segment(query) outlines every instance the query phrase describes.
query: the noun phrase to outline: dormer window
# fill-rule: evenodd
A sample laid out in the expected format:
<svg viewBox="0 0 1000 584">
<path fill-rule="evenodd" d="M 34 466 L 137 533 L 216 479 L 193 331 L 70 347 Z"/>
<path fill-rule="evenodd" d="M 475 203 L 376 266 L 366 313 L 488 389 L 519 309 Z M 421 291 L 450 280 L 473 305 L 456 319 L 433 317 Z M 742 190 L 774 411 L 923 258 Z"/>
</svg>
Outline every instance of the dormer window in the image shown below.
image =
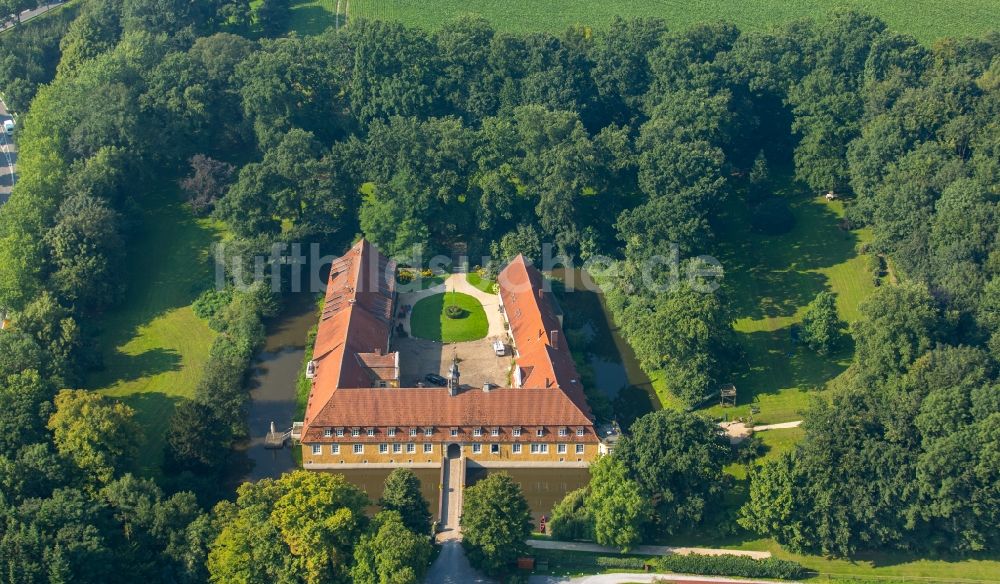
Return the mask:
<svg viewBox="0 0 1000 584">
<path fill-rule="evenodd" d="M 340 427 L 336 428 L 336 436 L 339 437 L 343 437 L 344 435 L 344 428 Z"/>
<path fill-rule="evenodd" d="M 491 435 L 494 436 L 499 436 L 500 434 L 500 428 L 498 427 L 493 427 L 491 430 Z"/>
<path fill-rule="evenodd" d="M 324 437 L 332 437 L 333 433 L 333 429 L 331 428 L 325 428 L 324 431 Z"/>
<path fill-rule="evenodd" d="M 355 427 L 351 429 L 351 433 L 352 437 L 356 437 L 360 436 L 360 429 Z"/>
<path fill-rule="evenodd" d="M 585 434 L 585 429 L 582 427 L 581 427 L 577 429 L 577 436 L 584 436 Z"/>
<path fill-rule="evenodd" d="M 387 429 L 387 435 L 390 437 L 394 437 L 396 434 L 396 429 L 395 427 L 391 427 Z"/>
<path fill-rule="evenodd" d="M 519 427 L 514 427 L 512 430 L 512 435 L 515 437 L 520 437 L 521 435 L 521 428 Z"/>
<path fill-rule="evenodd" d="M 375 429 L 373 428 L 368 428 L 367 431 L 367 436 L 372 437 L 376 436 L 375 435 Z"/>
<path fill-rule="evenodd" d="M 540 427 L 536 430 L 536 435 L 537 437 L 541 437 L 544 436 L 544 428 Z"/>
<path fill-rule="evenodd" d="M 411 428 L 409 434 L 412 438 L 413 437 L 417 436 L 417 428 Z"/>
<path fill-rule="evenodd" d="M 450 429 L 450 433 L 452 437 L 457 437 L 458 435 L 458 429 L 457 427 L 453 427 Z"/>
<path fill-rule="evenodd" d="M 568 435 L 568 429 L 565 427 L 560 427 L 558 433 L 560 437 L 563 437 Z"/>
<path fill-rule="evenodd" d="M 428 437 L 432 436 L 433 434 L 433 427 L 426 427 L 424 430 L 424 435 Z"/>
<path fill-rule="evenodd" d="M 482 436 L 482 428 L 478 427 L 477 427 L 473 429 L 473 435 L 477 437 Z"/>
</svg>

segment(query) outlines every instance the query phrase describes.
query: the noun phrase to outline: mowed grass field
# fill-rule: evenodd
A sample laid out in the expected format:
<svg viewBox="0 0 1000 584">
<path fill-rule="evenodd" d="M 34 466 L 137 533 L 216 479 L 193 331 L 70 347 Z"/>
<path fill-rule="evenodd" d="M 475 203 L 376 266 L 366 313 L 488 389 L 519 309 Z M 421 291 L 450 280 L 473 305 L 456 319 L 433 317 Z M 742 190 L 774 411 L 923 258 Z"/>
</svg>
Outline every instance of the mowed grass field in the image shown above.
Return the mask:
<svg viewBox="0 0 1000 584">
<path fill-rule="evenodd" d="M 165 435 L 173 409 L 179 400 L 191 398 L 202 373 L 215 333 L 193 313 L 190 305 L 202 289 L 212 281 L 210 245 L 221 234 L 211 221 L 195 219 L 181 204 L 173 188 L 164 188 L 148 197 L 126 261 L 127 290 L 124 302 L 101 319 L 98 339 L 104 363 L 103 370 L 91 375 L 87 385 L 109 397 L 119 399 L 136 411 L 136 420 L 143 431 L 139 462 L 143 474 L 157 475 L 162 464 Z"/>
<path fill-rule="evenodd" d="M 842 203 L 813 196 L 790 180 L 777 181 L 775 193 L 787 199 L 796 218 L 795 227 L 787 234 L 776 236 L 759 233 L 749 226 L 749 218 L 743 214 L 724 217 L 715 231 L 720 235 L 720 258 L 725 270 L 725 283 L 738 319 L 733 325 L 746 359 L 736 365 L 732 381 L 738 389 L 738 408 L 713 406 L 707 410 L 710 415 L 735 417 L 750 415 L 750 404 L 761 408 L 754 420 L 759 423 L 776 423 L 801 419 L 801 412 L 808 406 L 809 396 L 824 388 L 849 365 L 853 349 L 846 333 L 839 353 L 825 358 L 792 338 L 792 328 L 801 322 L 806 305 L 821 291 L 830 290 L 836 294 L 839 316 L 848 323 L 858 317 L 858 306 L 875 288 L 872 276 L 866 267 L 866 258 L 857 249 L 872 236 L 867 230 L 848 231 L 839 226 L 844 210 Z"/>
<path fill-rule="evenodd" d="M 670 28 L 681 29 L 700 22 L 718 20 L 732 21 L 744 30 L 763 30 L 798 18 L 819 16 L 835 8 L 852 8 L 879 16 L 894 30 L 911 34 L 926 43 L 945 36 L 978 36 L 989 30 L 1000 30 L 1000 11 L 995 0 L 832 0 L 624 0 L 604 2 L 573 0 L 299 0 L 293 0 L 291 28 L 301 34 L 314 34 L 334 25 L 338 5 L 341 15 L 399 21 L 409 25 L 435 29 L 460 14 L 478 14 L 490 20 L 497 29 L 507 31 L 539 31 L 560 32 L 573 25 L 582 24 L 598 29 L 605 28 L 615 15 L 664 18 Z"/>
</svg>

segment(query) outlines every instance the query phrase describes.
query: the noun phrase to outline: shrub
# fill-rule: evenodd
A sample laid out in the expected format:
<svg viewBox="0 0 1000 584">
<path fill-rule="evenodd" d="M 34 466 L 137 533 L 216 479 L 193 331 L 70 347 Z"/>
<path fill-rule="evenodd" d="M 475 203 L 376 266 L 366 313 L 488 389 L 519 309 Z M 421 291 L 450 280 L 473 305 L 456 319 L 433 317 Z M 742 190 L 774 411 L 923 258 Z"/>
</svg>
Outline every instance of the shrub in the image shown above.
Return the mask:
<svg viewBox="0 0 1000 584">
<path fill-rule="evenodd" d="M 602 568 L 638 570 L 642 570 L 646 564 L 645 558 L 636 557 L 614 556 L 599 556 L 595 558 L 595 566 Z"/>
<path fill-rule="evenodd" d="M 223 290 L 218 290 L 213 288 L 205 291 L 196 299 L 192 305 L 192 309 L 195 315 L 200 318 L 207 321 L 212 325 L 214 317 L 224 308 L 229 304 L 233 296 L 233 288 L 227 288 Z M 215 325 L 211 327 L 218 330 Z"/>
<path fill-rule="evenodd" d="M 465 317 L 469 313 L 460 307 L 455 305 L 450 305 L 445 308 L 445 313 L 448 318 L 453 319 L 457 319 Z"/>
<path fill-rule="evenodd" d="M 747 557 L 726 555 L 719 556 L 670 554 L 656 560 L 656 564 L 660 569 L 673 572 L 719 576 L 731 576 L 753 578 L 797 579 L 805 577 L 807 571 L 803 566 L 795 562 L 773 558 L 759 560 Z"/>
</svg>

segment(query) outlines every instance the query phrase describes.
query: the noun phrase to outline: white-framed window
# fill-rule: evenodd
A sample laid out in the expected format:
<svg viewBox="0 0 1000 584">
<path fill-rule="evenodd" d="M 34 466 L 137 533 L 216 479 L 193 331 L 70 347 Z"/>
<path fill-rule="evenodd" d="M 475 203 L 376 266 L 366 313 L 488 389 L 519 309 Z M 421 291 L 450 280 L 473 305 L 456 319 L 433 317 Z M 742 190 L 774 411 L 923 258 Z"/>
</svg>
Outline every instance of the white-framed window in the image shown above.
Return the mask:
<svg viewBox="0 0 1000 584">
<path fill-rule="evenodd" d="M 491 446 L 490 450 L 491 454 L 495 455 L 499 455 L 500 453 L 500 445 L 496 443 L 492 443 Z"/>
<path fill-rule="evenodd" d="M 432 453 L 433 451 L 433 444 L 431 443 L 424 443 L 423 448 L 424 453 Z"/>
<path fill-rule="evenodd" d="M 533 443 L 531 446 L 531 454 L 544 454 L 548 453 L 548 444 Z"/>
<path fill-rule="evenodd" d="M 325 428 L 324 431 L 324 437 L 332 437 L 333 432 L 332 428 Z"/>
<path fill-rule="evenodd" d="M 424 430 L 424 435 L 428 437 L 432 436 L 433 434 L 433 427 L 426 427 Z"/>
<path fill-rule="evenodd" d="M 338 455 L 340 454 L 340 445 L 338 444 L 332 444 L 331 447 L 331 454 Z"/>
<path fill-rule="evenodd" d="M 522 451 L 522 445 L 518 443 L 516 443 L 512 445 L 512 452 L 515 454 L 520 454 Z"/>
<path fill-rule="evenodd" d="M 396 434 L 396 428 L 394 427 L 389 427 L 387 431 L 387 435 L 390 437 L 394 437 Z"/>
<path fill-rule="evenodd" d="M 406 452 L 409 453 L 415 453 L 416 449 L 415 444 L 413 443 L 407 443 L 406 448 Z"/>
<path fill-rule="evenodd" d="M 340 427 L 339 426 L 336 430 L 336 433 L 337 437 L 343 437 L 344 435 L 344 428 Z"/>
<path fill-rule="evenodd" d="M 401 453 L 402 449 L 402 445 L 399 443 L 395 443 L 392 445 L 392 449 L 393 453 Z"/>
<path fill-rule="evenodd" d="M 375 435 L 375 429 L 373 428 L 368 428 L 367 431 L 367 435 L 370 437 L 374 437 Z"/>
<path fill-rule="evenodd" d="M 384 443 L 380 444 L 379 445 L 379 453 L 382 454 L 386 454 L 388 451 L 388 444 Z"/>
<path fill-rule="evenodd" d="M 478 427 L 477 427 L 473 429 L 473 435 L 477 437 L 482 436 L 482 428 Z"/>
<path fill-rule="evenodd" d="M 585 432 L 585 430 L 583 427 L 579 427 L 576 432 L 577 436 L 584 436 Z"/>
<path fill-rule="evenodd" d="M 409 434 L 411 437 L 415 437 L 417 434 L 417 428 L 411 428 L 409 432 Z"/>
<path fill-rule="evenodd" d="M 356 437 L 360 436 L 360 429 L 358 428 L 352 428 L 351 433 L 352 437 Z"/>
<path fill-rule="evenodd" d="M 321 454 L 322 449 L 322 445 L 312 445 L 312 453 L 313 455 L 317 455 Z"/>
<path fill-rule="evenodd" d="M 521 428 L 519 427 L 514 427 L 512 430 L 512 435 L 515 437 L 520 437 L 521 435 Z"/>
<path fill-rule="evenodd" d="M 567 445 L 561 443 L 557 445 L 557 453 L 560 454 L 566 454 L 567 452 Z"/>
<path fill-rule="evenodd" d="M 458 435 L 458 428 L 453 428 L 455 427 L 451 428 L 450 433 L 452 437 L 457 437 Z"/>
<path fill-rule="evenodd" d="M 353 450 L 354 454 L 362 454 L 364 450 L 364 445 L 358 443 L 353 445 Z"/>
<path fill-rule="evenodd" d="M 478 454 L 482 452 L 482 445 L 477 443 L 472 445 L 472 450 L 474 454 Z"/>
<path fill-rule="evenodd" d="M 568 429 L 565 427 L 560 427 L 558 433 L 559 437 L 564 437 L 568 435 Z"/>
<path fill-rule="evenodd" d="M 576 454 L 582 454 L 584 453 L 585 445 L 583 444 L 576 444 Z"/>
<path fill-rule="evenodd" d="M 536 430 L 536 435 L 537 437 L 541 437 L 544 436 L 544 428 L 540 427 Z"/>
<path fill-rule="evenodd" d="M 500 428 L 498 427 L 493 427 L 491 430 L 491 435 L 494 436 L 499 436 L 500 434 Z"/>
</svg>

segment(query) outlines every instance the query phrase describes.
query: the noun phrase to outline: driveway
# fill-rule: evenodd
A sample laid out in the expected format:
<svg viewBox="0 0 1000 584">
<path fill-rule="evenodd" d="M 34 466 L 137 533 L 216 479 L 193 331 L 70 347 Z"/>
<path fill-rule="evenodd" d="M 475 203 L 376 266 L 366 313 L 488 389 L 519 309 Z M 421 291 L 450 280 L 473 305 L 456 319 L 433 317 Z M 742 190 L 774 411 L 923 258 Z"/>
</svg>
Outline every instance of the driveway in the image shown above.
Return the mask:
<svg viewBox="0 0 1000 584">
<path fill-rule="evenodd" d="M 464 549 L 459 540 L 448 540 L 443 543 L 440 553 L 431 566 L 424 580 L 425 584 L 484 584 L 494 582 L 481 574 L 471 566 L 465 554 Z"/>
<path fill-rule="evenodd" d="M 532 576 L 528 579 L 530 584 L 614 584 L 637 583 L 647 584 L 657 582 L 676 584 L 776 584 L 778 581 L 750 580 L 723 578 L 711 576 L 704 576 L 677 574 L 612 573 L 606 574 L 575 577 L 543 576 Z"/>
<path fill-rule="evenodd" d="M 16 179 L 15 173 L 17 156 L 16 146 L 9 135 L 2 128 L 2 123 L 7 120 L 12 119 L 8 112 L 4 103 L 0 99 L 0 207 L 6 202 L 10 195 L 13 184 Z"/>
<path fill-rule="evenodd" d="M 460 272 L 449 275 L 442 284 L 423 290 L 399 294 L 398 305 L 406 304 L 412 307 L 420 300 L 441 293 L 454 291 L 472 296 L 478 300 L 483 307 L 487 317 L 488 323 L 487 337 L 491 339 L 496 338 L 505 339 L 507 335 L 502 314 L 500 310 L 499 296 L 495 294 L 484 292 L 467 282 L 466 273 Z M 400 320 L 406 332 L 410 334 L 410 312 Z"/>
<path fill-rule="evenodd" d="M 64 0 L 59 0 L 61 1 L 48 3 L 40 6 L 34 9 L 23 11 L 21 14 L 21 22 L 22 24 L 27 21 L 46 12 L 63 4 Z M 12 20 L 11 22 L 0 24 L 0 32 L 2 32 L 9 28 L 16 26 L 16 21 Z"/>
</svg>

